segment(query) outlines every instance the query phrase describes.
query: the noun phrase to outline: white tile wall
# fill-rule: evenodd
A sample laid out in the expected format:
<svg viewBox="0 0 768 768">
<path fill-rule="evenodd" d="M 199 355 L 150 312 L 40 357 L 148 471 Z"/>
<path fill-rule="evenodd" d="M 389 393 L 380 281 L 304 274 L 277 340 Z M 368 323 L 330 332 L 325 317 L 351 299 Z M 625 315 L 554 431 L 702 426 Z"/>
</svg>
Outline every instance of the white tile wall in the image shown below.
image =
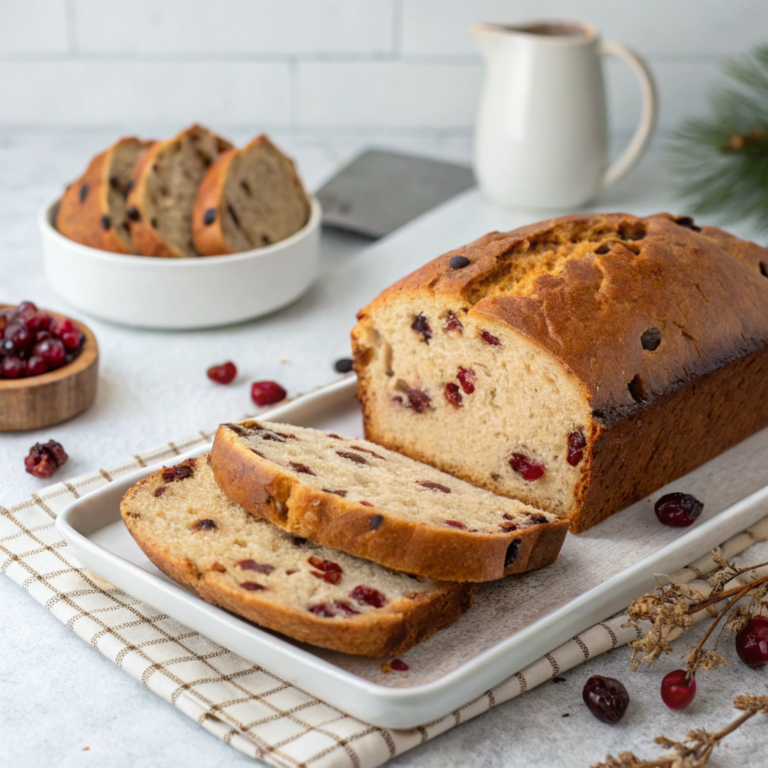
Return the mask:
<svg viewBox="0 0 768 768">
<path fill-rule="evenodd" d="M 656 75 L 661 97 L 660 127 L 670 130 L 684 116 L 706 110 L 706 93 L 724 56 L 740 52 L 764 38 L 768 29 L 767 0 L 497 0 L 0 0 L 0 124 L 89 125 L 168 123 L 180 125 L 195 119 L 221 125 L 280 127 L 300 132 L 370 129 L 401 130 L 466 134 L 471 130 L 483 66 L 465 30 L 473 20 L 514 23 L 526 19 L 563 16 L 593 21 L 605 38 L 627 43 L 647 57 Z M 639 111 L 639 92 L 626 65 L 613 61 L 606 66 L 612 127 L 626 133 L 635 125 Z"/>
</svg>

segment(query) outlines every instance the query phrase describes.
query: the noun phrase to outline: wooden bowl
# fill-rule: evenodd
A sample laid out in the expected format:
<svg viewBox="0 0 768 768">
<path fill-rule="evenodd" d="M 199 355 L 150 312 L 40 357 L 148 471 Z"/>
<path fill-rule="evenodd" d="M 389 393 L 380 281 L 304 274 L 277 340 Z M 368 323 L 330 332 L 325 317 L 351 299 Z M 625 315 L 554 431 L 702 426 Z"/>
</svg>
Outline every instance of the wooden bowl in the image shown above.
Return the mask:
<svg viewBox="0 0 768 768">
<path fill-rule="evenodd" d="M 73 417 L 89 407 L 96 396 L 98 373 L 98 344 L 92 331 L 80 321 L 74 321 L 86 337 L 80 353 L 74 361 L 56 370 L 37 376 L 20 379 L 0 379 L 0 432 L 39 429 L 60 423 Z M 59 320 L 63 315 L 45 311 Z M 0 304 L 0 310 L 11 308 L 12 305 Z"/>
</svg>

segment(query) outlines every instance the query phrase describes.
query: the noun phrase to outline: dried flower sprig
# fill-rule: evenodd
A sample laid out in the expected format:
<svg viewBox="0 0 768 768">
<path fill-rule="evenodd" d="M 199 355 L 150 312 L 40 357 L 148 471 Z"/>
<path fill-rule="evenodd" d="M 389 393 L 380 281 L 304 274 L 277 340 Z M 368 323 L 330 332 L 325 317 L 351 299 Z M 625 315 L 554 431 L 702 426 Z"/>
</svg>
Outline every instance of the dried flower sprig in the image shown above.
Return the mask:
<svg viewBox="0 0 768 768">
<path fill-rule="evenodd" d="M 744 628 L 751 618 L 768 609 L 768 575 L 757 577 L 756 570 L 768 565 L 768 562 L 740 567 L 722 557 L 718 548 L 714 548 L 712 556 L 718 568 L 707 580 L 710 590 L 706 597 L 698 590 L 689 586 L 676 584 L 659 585 L 656 589 L 632 602 L 629 607 L 629 626 L 638 627 L 640 622 L 650 621 L 651 629 L 642 637 L 630 643 L 633 651 L 630 669 L 636 670 L 641 663 L 653 664 L 662 654 L 671 652 L 671 641 L 694 623 L 694 615 L 705 609 L 713 618 L 712 623 L 696 646 L 687 656 L 687 666 L 689 677 L 698 669 L 709 670 L 727 664 L 723 656 L 716 653 L 717 642 L 713 651 L 704 649 L 705 644 L 723 618 L 730 613 L 723 628 L 735 634 Z M 726 590 L 727 584 L 748 574 L 748 581 Z M 735 606 L 737 602 L 748 595 L 751 599 L 748 605 Z M 724 600 L 728 602 L 718 611 L 714 606 Z"/>
<path fill-rule="evenodd" d="M 596 764 L 591 768 L 704 768 L 708 763 L 714 749 L 727 736 L 732 733 L 756 714 L 768 714 L 768 696 L 740 695 L 733 702 L 734 708 L 744 713 L 720 731 L 714 733 L 701 729 L 690 731 L 683 742 L 672 740 L 665 736 L 657 737 L 654 742 L 665 748 L 673 750 L 671 754 L 664 755 L 651 760 L 640 759 L 631 752 L 622 752 L 616 757 L 609 755 L 604 762 Z"/>
</svg>

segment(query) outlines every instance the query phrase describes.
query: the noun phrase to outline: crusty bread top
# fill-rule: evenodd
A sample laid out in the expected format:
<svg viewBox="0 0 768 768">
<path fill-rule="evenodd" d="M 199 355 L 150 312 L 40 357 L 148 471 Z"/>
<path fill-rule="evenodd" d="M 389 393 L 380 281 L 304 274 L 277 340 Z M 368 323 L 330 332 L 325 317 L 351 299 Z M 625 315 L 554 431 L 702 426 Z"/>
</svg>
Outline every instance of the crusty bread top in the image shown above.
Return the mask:
<svg viewBox="0 0 768 768">
<path fill-rule="evenodd" d="M 712 227 L 698 228 L 690 219 L 661 214 L 640 218 L 625 214 L 567 215 L 504 233 L 494 232 L 438 257 L 385 290 L 357 316 L 361 321 L 352 338 L 360 336 L 371 315 L 384 302 L 405 300 L 419 314 L 419 294 L 426 293 L 455 300 L 456 312 L 465 311 L 489 324 L 513 328 L 552 354 L 582 381 L 597 419 L 607 424 L 688 380 L 768 345 L 768 250 Z M 451 257 L 465 255 L 469 265 L 451 269 Z"/>
</svg>

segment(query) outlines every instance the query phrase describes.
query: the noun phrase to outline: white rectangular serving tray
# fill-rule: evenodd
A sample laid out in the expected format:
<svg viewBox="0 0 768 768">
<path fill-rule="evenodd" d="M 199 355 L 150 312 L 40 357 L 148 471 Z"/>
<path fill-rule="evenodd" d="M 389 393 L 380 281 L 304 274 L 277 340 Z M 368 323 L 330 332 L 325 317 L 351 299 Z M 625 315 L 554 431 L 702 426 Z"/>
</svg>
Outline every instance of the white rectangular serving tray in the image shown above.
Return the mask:
<svg viewBox="0 0 768 768">
<path fill-rule="evenodd" d="M 558 562 L 543 570 L 477 586 L 473 608 L 455 623 L 405 654 L 409 672 L 384 674 L 379 661 L 354 657 L 297 643 L 209 604 L 167 578 L 152 565 L 128 534 L 119 514 L 120 498 L 132 485 L 162 465 L 144 468 L 71 503 L 58 518 L 56 525 L 80 561 L 98 576 L 285 680 L 365 722 L 384 727 L 403 728 L 426 724 L 453 711 L 587 628 L 626 607 L 631 600 L 656 585 L 654 576 L 675 571 L 726 539 L 768 515 L 768 430 L 762 431 L 702 467 L 579 536 L 568 535 Z M 269 411 L 267 420 L 320 428 L 359 438 L 363 432 L 353 375 Z M 654 500 L 670 490 L 688 491 L 704 502 L 704 513 L 690 529 L 672 529 L 659 524 L 652 509 Z M 208 445 L 180 456 L 178 460 L 207 453 Z"/>
</svg>

